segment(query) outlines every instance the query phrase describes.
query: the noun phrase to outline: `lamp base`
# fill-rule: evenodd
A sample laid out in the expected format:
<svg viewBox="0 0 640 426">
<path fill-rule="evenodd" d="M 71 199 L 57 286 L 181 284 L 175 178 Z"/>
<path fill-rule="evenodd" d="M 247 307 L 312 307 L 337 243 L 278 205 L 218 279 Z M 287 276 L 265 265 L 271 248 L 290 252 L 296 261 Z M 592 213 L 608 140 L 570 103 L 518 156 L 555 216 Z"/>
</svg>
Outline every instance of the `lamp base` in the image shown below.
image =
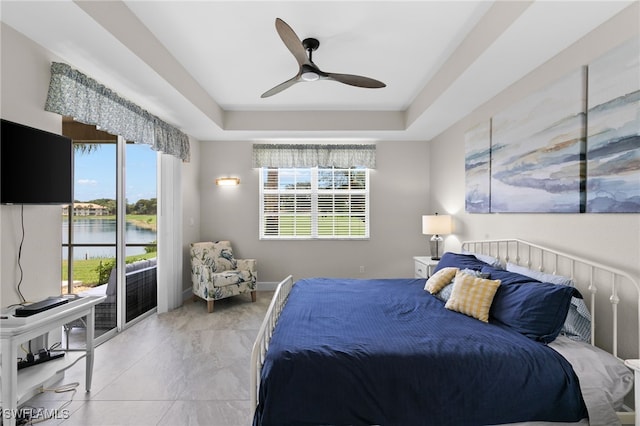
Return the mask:
<svg viewBox="0 0 640 426">
<path fill-rule="evenodd" d="M 430 240 L 430 247 L 431 259 L 434 260 L 440 260 L 440 250 L 441 244 L 439 243 L 443 242 L 443 238 L 441 236 L 437 235 L 433 235 L 431 239 Z"/>
</svg>

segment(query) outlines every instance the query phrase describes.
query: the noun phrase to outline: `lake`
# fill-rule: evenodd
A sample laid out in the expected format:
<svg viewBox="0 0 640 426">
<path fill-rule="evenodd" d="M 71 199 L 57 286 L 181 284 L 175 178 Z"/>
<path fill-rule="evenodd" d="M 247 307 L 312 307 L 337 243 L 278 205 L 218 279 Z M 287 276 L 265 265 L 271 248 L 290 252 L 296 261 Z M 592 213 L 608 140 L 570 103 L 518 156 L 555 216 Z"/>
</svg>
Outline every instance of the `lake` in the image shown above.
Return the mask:
<svg viewBox="0 0 640 426">
<path fill-rule="evenodd" d="M 115 244 L 116 240 L 116 220 L 113 218 L 109 219 L 91 218 L 84 219 L 76 217 L 74 221 L 74 244 Z M 143 228 L 130 223 L 126 223 L 125 236 L 125 242 L 128 244 L 143 243 L 149 243 L 157 240 L 157 236 L 156 231 Z M 74 247 L 74 260 L 91 258 L 115 257 L 115 247 Z M 62 240 L 64 243 L 68 242 L 69 220 L 64 216 L 62 226 Z M 127 256 L 146 253 L 144 247 L 128 247 L 126 251 Z M 66 246 L 62 249 L 63 260 L 67 260 L 67 253 Z"/>
</svg>

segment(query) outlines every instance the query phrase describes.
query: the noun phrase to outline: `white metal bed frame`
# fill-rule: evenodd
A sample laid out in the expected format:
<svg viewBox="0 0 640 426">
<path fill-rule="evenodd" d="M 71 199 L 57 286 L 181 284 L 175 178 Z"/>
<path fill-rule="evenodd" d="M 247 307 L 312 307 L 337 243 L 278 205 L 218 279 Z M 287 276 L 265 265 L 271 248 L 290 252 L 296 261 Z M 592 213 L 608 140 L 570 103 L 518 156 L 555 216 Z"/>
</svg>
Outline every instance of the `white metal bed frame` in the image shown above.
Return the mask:
<svg viewBox="0 0 640 426">
<path fill-rule="evenodd" d="M 611 305 L 612 323 L 612 354 L 618 357 L 618 309 L 620 288 L 635 290 L 638 306 L 638 351 L 636 356 L 640 359 L 640 284 L 626 272 L 595 262 L 518 239 L 495 239 L 497 240 L 468 241 L 462 242 L 462 249 L 467 252 L 492 256 L 504 264 L 509 262 L 542 272 L 564 276 L 572 278 L 579 289 L 587 289 L 588 295 L 582 291 L 592 316 L 591 335 L 595 346 L 596 320 L 596 296 L 600 288 L 610 287 L 609 301 Z M 253 346 L 251 358 L 251 377 L 250 382 L 251 412 L 254 413 L 258 403 L 258 398 L 261 370 L 273 331 L 294 283 L 293 278 L 290 274 L 277 287 Z M 617 412 L 622 424 L 633 424 L 640 426 L 640 415 L 636 416 L 634 411 Z M 640 407 L 640 371 L 635 371 L 636 378 L 635 405 L 637 411 Z"/>
</svg>

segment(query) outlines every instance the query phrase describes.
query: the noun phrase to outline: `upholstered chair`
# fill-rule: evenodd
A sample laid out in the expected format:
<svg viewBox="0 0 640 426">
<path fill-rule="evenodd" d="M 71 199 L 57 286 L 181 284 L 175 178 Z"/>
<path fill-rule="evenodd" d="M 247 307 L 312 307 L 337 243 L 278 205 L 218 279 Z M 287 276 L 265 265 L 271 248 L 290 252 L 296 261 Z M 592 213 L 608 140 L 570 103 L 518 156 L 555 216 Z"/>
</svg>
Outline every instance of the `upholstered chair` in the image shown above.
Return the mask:
<svg viewBox="0 0 640 426">
<path fill-rule="evenodd" d="M 225 298 L 249 292 L 254 303 L 256 298 L 257 263 L 256 259 L 238 259 L 234 258 L 230 241 L 217 241 L 215 242 L 200 242 L 192 243 L 190 252 L 191 262 L 191 273 L 194 299 L 201 298 L 207 301 L 208 312 L 213 312 L 214 301 Z"/>
</svg>

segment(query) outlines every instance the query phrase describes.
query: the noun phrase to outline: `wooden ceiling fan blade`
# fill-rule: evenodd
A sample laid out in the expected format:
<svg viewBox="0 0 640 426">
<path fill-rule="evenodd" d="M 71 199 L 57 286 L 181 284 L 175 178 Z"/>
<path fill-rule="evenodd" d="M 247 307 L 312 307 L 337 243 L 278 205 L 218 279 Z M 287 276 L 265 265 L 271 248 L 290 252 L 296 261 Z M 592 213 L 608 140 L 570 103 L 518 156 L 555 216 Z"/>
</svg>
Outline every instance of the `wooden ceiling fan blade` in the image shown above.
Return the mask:
<svg viewBox="0 0 640 426">
<path fill-rule="evenodd" d="M 342 83 L 358 87 L 369 88 L 381 88 L 386 87 L 386 84 L 374 79 L 366 77 L 356 75 L 346 74 L 330 73 L 326 73 L 327 78 L 335 80 Z"/>
<path fill-rule="evenodd" d="M 308 62 L 308 59 L 306 51 L 301 41 L 292 28 L 280 18 L 276 18 L 275 24 L 277 32 L 287 48 L 293 55 L 300 66 Z"/>
<path fill-rule="evenodd" d="M 261 98 L 264 98 L 272 96 L 286 89 L 299 81 L 299 79 L 298 75 L 297 75 L 292 78 L 278 85 L 267 91 L 261 95 Z"/>
</svg>

